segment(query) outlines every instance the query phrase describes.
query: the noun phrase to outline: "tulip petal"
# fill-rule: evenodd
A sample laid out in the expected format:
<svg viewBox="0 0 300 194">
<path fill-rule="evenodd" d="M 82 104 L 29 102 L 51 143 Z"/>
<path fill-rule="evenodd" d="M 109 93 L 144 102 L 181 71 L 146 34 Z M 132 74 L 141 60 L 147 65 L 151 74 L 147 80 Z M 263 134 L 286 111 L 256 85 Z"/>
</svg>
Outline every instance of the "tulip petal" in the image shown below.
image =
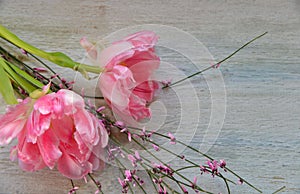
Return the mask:
<svg viewBox="0 0 300 194">
<path fill-rule="evenodd" d="M 150 109 L 146 107 L 146 102 L 151 102 L 156 91 L 160 87 L 157 81 L 150 81 L 151 76 L 155 70 L 159 67 L 160 61 L 159 57 L 155 54 L 154 47 L 159 37 L 154 32 L 148 31 L 141 31 L 114 43 L 103 51 L 100 55 L 102 59 L 100 64 L 105 67 L 105 71 L 100 75 L 99 82 L 99 86 L 104 98 L 115 113 L 123 119 L 130 120 L 129 117 L 133 117 L 136 121 L 151 116 Z"/>
<path fill-rule="evenodd" d="M 133 49 L 132 51 L 133 46 L 131 43 L 124 41 L 114 44 L 104 49 L 100 54 L 99 59 L 99 63 L 101 67 L 104 67 L 109 70 L 111 69 L 117 64 L 133 56 L 134 52 Z"/>
<path fill-rule="evenodd" d="M 2 117 L 2 119 L 0 119 L 0 145 L 4 145 L 9 144 L 12 140 L 13 139 L 19 134 L 25 124 L 26 120 L 19 119 L 11 122 L 10 123 L 3 121 L 6 117 Z"/>
<path fill-rule="evenodd" d="M 88 173 L 92 171 L 92 166 L 90 162 L 81 163 L 75 158 L 67 153 L 66 150 L 62 149 L 62 157 L 60 157 L 57 163 L 57 167 L 60 172 L 61 173 L 65 176 L 71 179 L 80 179 Z"/>
<path fill-rule="evenodd" d="M 43 135 L 39 137 L 38 142 L 38 146 L 41 154 L 46 165 L 51 169 L 53 169 L 57 160 L 61 157 L 62 153 L 58 147 L 60 142 L 59 141 L 59 140 L 53 132 L 54 131 L 48 130 L 43 134 Z"/>
<path fill-rule="evenodd" d="M 148 46 L 150 48 L 155 47 L 153 46 L 157 43 L 158 37 L 154 32 L 150 31 L 142 31 L 135 33 L 123 39 L 124 40 L 133 43 L 134 46 L 137 47 L 140 45 Z"/>
<path fill-rule="evenodd" d="M 51 121 L 51 115 L 41 115 L 40 112 L 36 111 L 33 111 L 28 118 L 26 125 L 27 133 L 27 142 L 29 142 L 36 143 L 38 136 L 42 135 L 45 131 L 49 129 Z"/>
<path fill-rule="evenodd" d="M 19 144 L 18 149 L 18 153 L 19 165 L 23 170 L 30 171 L 35 171 L 41 169 L 45 167 L 45 163 L 44 163 L 39 151 L 37 144 L 35 144 L 24 142 L 24 143 L 21 147 Z"/>
<path fill-rule="evenodd" d="M 151 102 L 152 101 L 156 90 L 159 89 L 159 83 L 156 81 L 147 81 L 140 84 L 133 89 L 133 94 L 138 96 L 143 99 L 147 101 L 147 102 Z"/>
<path fill-rule="evenodd" d="M 51 129 L 60 140 L 61 141 L 65 143 L 69 142 L 73 137 L 73 132 L 74 134 L 75 129 L 74 125 L 73 120 L 71 117 L 65 116 L 61 119 L 54 119 L 51 121 L 51 125 L 52 125 Z"/>
<path fill-rule="evenodd" d="M 96 128 L 94 126 L 93 120 L 91 116 L 88 112 L 84 110 L 81 110 L 74 114 L 74 122 L 76 130 L 76 131 L 80 136 L 81 140 L 87 144 L 92 145 L 98 142 L 99 140 L 99 135 Z"/>
<path fill-rule="evenodd" d="M 26 122 L 26 118 L 25 116 L 27 113 L 28 108 L 30 105 L 31 101 L 29 98 L 20 102 L 19 104 L 11 106 L 8 106 L 6 114 L 0 116 L 0 145 L 9 144 L 13 138 L 15 138 L 21 131 L 23 129 Z"/>
<path fill-rule="evenodd" d="M 88 38 L 84 37 L 82 39 L 81 37 L 80 43 L 83 48 L 86 49 L 87 52 L 89 56 L 90 57 L 95 60 L 97 59 L 98 52 L 94 44 L 90 43 L 87 39 Z"/>
</svg>

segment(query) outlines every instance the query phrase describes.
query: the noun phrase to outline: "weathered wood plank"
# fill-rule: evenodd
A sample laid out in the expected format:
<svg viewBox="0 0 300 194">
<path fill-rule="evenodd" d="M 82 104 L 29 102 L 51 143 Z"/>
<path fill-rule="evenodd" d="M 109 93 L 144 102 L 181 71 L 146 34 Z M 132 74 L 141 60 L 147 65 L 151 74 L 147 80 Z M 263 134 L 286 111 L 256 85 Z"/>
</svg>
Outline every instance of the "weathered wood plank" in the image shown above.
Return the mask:
<svg viewBox="0 0 300 194">
<path fill-rule="evenodd" d="M 81 60 L 84 52 L 80 47 L 79 41 L 82 36 L 86 36 L 92 39 L 102 38 L 116 30 L 129 26 L 148 23 L 168 25 L 176 27 L 190 33 L 206 45 L 216 59 L 220 59 L 228 54 L 251 38 L 265 31 L 270 33 L 240 53 L 221 67 L 227 94 L 226 115 L 223 127 L 209 154 L 219 158 L 226 158 L 230 166 L 254 184 L 268 193 L 283 185 L 287 186 L 286 193 L 299 193 L 300 171 L 299 151 L 300 147 L 299 117 L 300 113 L 300 67 L 299 63 L 300 45 L 300 4 L 298 0 L 284 1 L 279 0 L 251 1 L 175 1 L 160 1 L 142 2 L 134 0 L 126 3 L 117 1 L 58 1 L 28 0 L 24 1 L 10 0 L 1 0 L 0 4 L 1 8 L 0 15 L 1 24 L 7 27 L 22 38 L 43 49 L 63 51 L 77 60 Z M 0 148 L 0 193 L 66 193 L 70 187 L 69 181 L 61 176 L 55 171 L 51 171 L 46 169 L 35 173 L 22 172 L 15 163 L 9 162 L 9 147 Z M 203 139 L 204 128 L 208 126 L 211 110 L 210 94 L 204 78 L 200 76 L 192 81 L 193 86 L 196 90 L 199 99 L 201 116 L 198 128 L 191 145 L 198 146 Z M 160 48 L 159 52 L 164 61 L 180 66 L 187 66 L 188 61 L 182 59 L 170 51 Z M 119 185 L 110 182 L 119 176 L 116 169 L 110 167 L 99 178 L 112 189 Z M 81 193 L 93 193 L 95 188 L 90 182 L 87 186 L 78 181 L 81 186 Z M 188 97 L 179 99 L 185 104 L 193 106 L 194 101 Z M 176 127 L 178 116 L 170 120 L 169 125 Z M 233 193 L 240 193 L 245 188 L 233 187 Z M 176 95 L 171 95 L 170 102 L 174 101 L 178 102 Z M 187 67 L 185 71 L 189 73 L 194 70 Z M 169 111 L 177 108 L 169 104 Z M 70 71 L 64 71 L 66 76 L 71 76 Z M 191 45 L 190 52 L 195 48 Z M 0 110 L 4 112 L 4 105 Z"/>
</svg>

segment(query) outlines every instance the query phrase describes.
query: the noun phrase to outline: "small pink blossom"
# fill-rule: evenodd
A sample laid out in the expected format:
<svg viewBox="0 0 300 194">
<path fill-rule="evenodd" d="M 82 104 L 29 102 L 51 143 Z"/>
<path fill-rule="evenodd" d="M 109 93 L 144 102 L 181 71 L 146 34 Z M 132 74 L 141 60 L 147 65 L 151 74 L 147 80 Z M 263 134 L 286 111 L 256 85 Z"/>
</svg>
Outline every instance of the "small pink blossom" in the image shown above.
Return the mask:
<svg viewBox="0 0 300 194">
<path fill-rule="evenodd" d="M 158 193 L 161 194 L 167 194 L 167 190 L 165 186 L 163 188 L 160 186 L 159 185 L 159 189 Z"/>
<path fill-rule="evenodd" d="M 132 134 L 131 133 L 126 127 L 122 121 L 121 124 L 119 123 L 120 124 L 116 123 L 121 121 L 117 121 L 115 124 L 115 126 L 116 126 L 123 129 L 120 130 L 121 134 L 122 133 L 126 132 L 127 136 L 129 142 L 131 142 L 132 138 Z M 121 128 L 123 127 L 125 128 Z"/>
<path fill-rule="evenodd" d="M 162 85 L 165 87 L 166 87 L 170 86 L 171 82 L 171 79 L 167 79 L 169 80 L 165 80 L 161 81 Z"/>
<path fill-rule="evenodd" d="M 120 121 L 116 121 L 115 124 L 117 127 L 122 128 L 124 129 L 126 126 L 124 122 Z"/>
<path fill-rule="evenodd" d="M 27 56 L 28 56 L 28 52 L 22 48 L 20 48 L 21 53 Z"/>
<path fill-rule="evenodd" d="M 124 172 L 126 179 L 124 180 L 131 182 L 133 178 L 132 174 L 130 170 L 125 170 L 125 174 Z"/>
<path fill-rule="evenodd" d="M 58 77 L 58 74 L 55 74 L 51 76 L 50 79 L 53 79 Z"/>
<path fill-rule="evenodd" d="M 145 128 L 146 127 L 143 127 L 141 133 L 140 131 L 140 135 L 137 136 L 143 140 L 143 141 L 148 140 L 153 141 L 150 139 L 153 133 L 154 132 L 150 132 L 148 133 Z"/>
<path fill-rule="evenodd" d="M 16 105 L 8 107 L 6 114 L 0 116 L 0 145 L 9 144 L 13 139 L 18 138 L 18 143 L 11 151 L 11 159 L 17 159 L 21 168 L 27 171 L 35 171 L 43 168 L 47 166 L 52 169 L 56 166 L 60 173 L 69 178 L 78 180 L 94 170 L 100 169 L 105 164 L 99 159 L 102 155 L 103 149 L 107 144 L 108 140 L 108 136 L 103 124 L 93 115 L 85 110 L 84 100 L 77 94 L 69 90 L 62 89 L 55 93 L 45 94 L 49 88 L 49 84 L 42 92 L 38 92 L 31 94 L 31 98 L 27 98 Z"/>
<path fill-rule="evenodd" d="M 105 106 L 101 106 L 96 110 L 98 113 L 103 111 L 104 109 L 105 111 Z"/>
<path fill-rule="evenodd" d="M 160 147 L 154 144 L 152 144 L 152 148 L 153 147 L 155 151 L 159 151 L 160 149 L 158 148 Z"/>
<path fill-rule="evenodd" d="M 219 168 L 225 168 L 226 166 L 226 161 L 224 160 L 220 160 L 219 166 L 221 167 Z"/>
<path fill-rule="evenodd" d="M 210 62 L 211 67 L 216 69 L 220 67 L 221 64 L 219 63 Z"/>
<path fill-rule="evenodd" d="M 168 164 L 168 166 L 162 164 L 158 164 L 154 163 L 153 166 L 155 168 L 162 172 L 163 172 L 168 175 L 173 176 L 173 171 Z"/>
<path fill-rule="evenodd" d="M 128 130 L 127 135 L 128 141 L 131 142 L 132 138 L 132 136 L 130 132 Z"/>
<path fill-rule="evenodd" d="M 139 153 L 136 149 L 135 153 L 135 157 L 137 161 L 142 161 L 142 158 L 141 158 Z"/>
<path fill-rule="evenodd" d="M 188 194 L 188 192 L 186 188 L 182 185 L 181 184 L 181 188 L 184 194 Z"/>
<path fill-rule="evenodd" d="M 127 187 L 129 187 L 126 181 L 119 178 L 118 177 L 118 181 L 122 187 L 122 193 L 127 193 L 129 188 Z"/>
<path fill-rule="evenodd" d="M 193 190 L 194 189 L 195 189 L 197 185 L 197 176 L 195 176 L 191 185 Z"/>
<path fill-rule="evenodd" d="M 239 185 L 241 185 L 245 182 L 244 181 L 243 179 L 239 179 L 238 182 Z"/>
<path fill-rule="evenodd" d="M 48 70 L 44 68 L 40 67 L 36 67 L 32 69 L 38 72 L 47 72 Z"/>
<path fill-rule="evenodd" d="M 129 154 L 127 157 L 131 162 L 133 167 L 136 167 L 137 165 L 137 161 L 135 157 L 133 155 Z"/>
<path fill-rule="evenodd" d="M 199 165 L 201 174 L 206 173 L 208 173 L 208 171 L 205 166 L 201 165 Z"/>
<path fill-rule="evenodd" d="M 106 48 L 101 52 L 98 51 L 94 45 L 88 42 L 86 38 L 81 39 L 80 43 L 87 51 L 90 57 L 99 65 L 105 69 L 103 73 L 101 73 L 99 80 L 99 86 L 104 98 L 115 113 L 125 121 L 132 117 L 136 120 L 140 120 L 151 116 L 150 110 L 147 106 L 148 103 L 152 101 L 155 93 L 159 86 L 159 82 L 151 80 L 151 76 L 155 70 L 159 67 L 160 61 L 159 57 L 155 54 L 154 47 L 158 38 L 154 32 L 148 31 L 142 31 L 131 35 L 119 41 L 115 42 L 110 46 Z"/>
<path fill-rule="evenodd" d="M 168 132 L 168 135 L 170 139 L 170 144 L 176 144 L 176 139 L 174 135 L 170 132 Z"/>
<path fill-rule="evenodd" d="M 210 169 L 211 169 L 213 177 L 215 174 L 218 174 L 218 162 L 215 160 L 211 161 L 209 160 L 206 162 Z"/>
<path fill-rule="evenodd" d="M 80 187 L 75 187 L 71 189 L 68 193 L 68 194 L 72 194 L 76 193 L 76 190 L 80 189 L 78 188 Z"/>
</svg>

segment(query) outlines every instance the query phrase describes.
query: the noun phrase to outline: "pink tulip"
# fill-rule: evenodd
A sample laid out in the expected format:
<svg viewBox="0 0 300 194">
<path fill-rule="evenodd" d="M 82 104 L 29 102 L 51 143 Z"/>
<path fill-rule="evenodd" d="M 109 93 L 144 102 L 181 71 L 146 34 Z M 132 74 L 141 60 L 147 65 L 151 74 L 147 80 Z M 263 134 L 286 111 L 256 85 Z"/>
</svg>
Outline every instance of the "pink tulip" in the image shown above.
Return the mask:
<svg viewBox="0 0 300 194">
<path fill-rule="evenodd" d="M 160 61 L 159 57 L 155 54 L 154 47 L 158 38 L 154 32 L 148 31 L 141 31 L 114 43 L 100 52 L 94 47 L 84 37 L 81 41 L 81 45 L 88 51 L 90 57 L 97 62 L 97 64 L 105 68 L 104 72 L 100 75 L 99 82 L 99 86 L 104 98 L 115 113 L 125 120 L 129 117 L 132 117 L 136 120 L 140 120 L 151 116 L 150 110 L 147 106 L 148 103 L 152 101 L 155 93 L 159 87 L 159 83 L 157 81 L 151 80 L 151 76 L 155 70 L 159 67 Z"/>
<path fill-rule="evenodd" d="M 56 166 L 60 173 L 69 178 L 74 179 L 78 179 L 83 177 L 88 173 L 101 168 L 105 164 L 99 159 L 103 154 L 103 148 L 107 145 L 108 139 L 108 135 L 102 123 L 93 115 L 85 110 L 85 105 L 83 99 L 75 93 L 69 90 L 62 89 L 55 93 L 45 94 L 37 99 L 27 98 L 16 105 L 8 108 L 6 114 L 0 116 L 0 145 L 9 144 L 14 138 L 18 138 L 18 143 L 11 151 L 11 160 L 17 159 L 21 168 L 27 171 L 35 171 L 43 168 L 47 166 L 52 169 Z"/>
</svg>

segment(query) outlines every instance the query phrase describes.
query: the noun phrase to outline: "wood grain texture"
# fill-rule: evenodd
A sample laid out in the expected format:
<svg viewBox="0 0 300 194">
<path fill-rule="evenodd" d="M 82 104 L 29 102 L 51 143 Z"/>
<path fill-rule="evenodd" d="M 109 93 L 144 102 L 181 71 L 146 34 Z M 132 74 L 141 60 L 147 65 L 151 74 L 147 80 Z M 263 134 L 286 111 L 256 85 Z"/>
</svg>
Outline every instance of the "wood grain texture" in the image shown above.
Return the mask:
<svg viewBox="0 0 300 194">
<path fill-rule="evenodd" d="M 245 42 L 258 34 L 268 31 L 268 35 L 248 47 L 233 58 L 221 66 L 221 72 L 225 83 L 226 93 L 226 113 L 224 123 L 208 154 L 220 159 L 225 158 L 230 166 L 246 179 L 260 188 L 266 193 L 270 193 L 282 186 L 287 186 L 283 193 L 300 193 L 300 162 L 299 158 L 300 142 L 300 66 L 299 62 L 300 50 L 300 2 L 296 0 L 286 1 L 282 0 L 216 1 L 203 0 L 199 1 L 142 1 L 134 0 L 125 2 L 86 0 L 88 1 L 70 0 L 63 1 L 29 0 L 20 1 L 14 0 L 1 0 L 0 5 L 0 23 L 28 42 L 42 49 L 50 51 L 63 51 L 79 62 L 85 54 L 79 43 L 80 37 L 85 36 L 92 40 L 98 40 L 115 31 L 129 26 L 145 24 L 160 24 L 175 27 L 189 33 L 203 43 L 216 59 L 221 59 L 233 51 Z M 19 169 L 16 163 L 9 161 L 9 146 L 0 148 L 0 194 L 15 193 L 25 194 L 44 193 L 66 193 L 70 187 L 70 182 L 56 172 L 47 169 L 32 173 L 24 172 Z M 210 92 L 205 79 L 213 79 L 213 72 L 209 72 L 209 78 L 201 76 L 191 81 L 200 105 L 200 117 L 198 127 L 190 145 L 197 146 L 203 141 L 204 131 L 208 126 L 212 108 Z M 181 100 L 184 105 L 193 107 L 195 101 L 188 96 L 184 98 L 179 98 L 174 94 L 165 94 L 168 100 L 163 101 L 168 109 L 169 120 L 168 127 L 178 127 L 178 116 L 171 116 L 180 109 L 177 105 Z M 185 73 L 189 74 L 195 70 L 189 61 L 169 50 L 162 48 L 158 48 L 159 53 L 163 60 L 176 66 Z M 120 193 L 112 189 L 120 186 L 114 181 L 119 175 L 117 169 L 109 166 L 104 172 L 97 176 L 104 186 L 107 193 Z M 94 193 L 95 187 L 89 182 L 86 186 L 81 180 L 77 184 L 81 186 L 79 193 Z M 254 191 L 243 186 L 232 186 L 233 193 L 254 193 Z M 223 191 L 223 185 L 218 182 L 212 189 Z M 72 72 L 67 70 L 60 70 L 67 77 L 72 76 Z M 6 109 L 1 99 L 1 113 Z M 188 49 L 193 53 L 194 48 L 192 44 Z M 195 113 L 191 112 L 190 119 L 194 117 Z M 170 78 L 174 72 L 168 72 Z M 185 44 L 178 39 L 179 44 Z M 177 86 L 184 90 L 184 86 Z"/>
</svg>

